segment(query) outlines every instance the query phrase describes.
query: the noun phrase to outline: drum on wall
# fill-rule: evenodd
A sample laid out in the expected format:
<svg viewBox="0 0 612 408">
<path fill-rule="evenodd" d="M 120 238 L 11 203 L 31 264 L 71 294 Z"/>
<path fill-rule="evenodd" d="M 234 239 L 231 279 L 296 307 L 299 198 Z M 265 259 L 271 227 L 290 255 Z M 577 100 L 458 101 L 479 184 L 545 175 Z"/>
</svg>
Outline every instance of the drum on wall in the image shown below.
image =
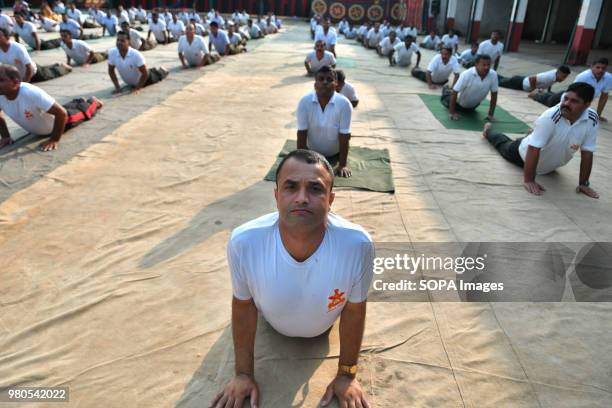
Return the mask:
<svg viewBox="0 0 612 408">
<path fill-rule="evenodd" d="M 384 14 L 384 10 L 380 5 L 376 4 L 370 6 L 367 11 L 367 15 L 368 19 L 375 22 L 379 21 L 383 18 Z"/>
<path fill-rule="evenodd" d="M 365 12 L 365 11 L 364 7 L 358 4 L 354 4 L 349 8 L 348 13 L 348 15 L 351 20 L 355 22 L 359 22 L 360 21 L 364 18 Z"/>
<path fill-rule="evenodd" d="M 323 0 L 314 0 L 312 3 L 311 7 L 312 11 L 314 14 L 323 15 L 327 12 L 327 3 Z"/>
<path fill-rule="evenodd" d="M 391 19 L 395 21 L 404 21 L 406 17 L 407 11 L 406 3 L 403 0 L 397 3 L 396 3 L 391 7 L 390 14 Z"/>
<path fill-rule="evenodd" d="M 339 20 L 345 17 L 346 13 L 346 8 L 343 3 L 338 2 L 334 2 L 336 3 L 332 3 L 329 7 L 329 12 L 330 16 L 334 19 Z"/>
</svg>

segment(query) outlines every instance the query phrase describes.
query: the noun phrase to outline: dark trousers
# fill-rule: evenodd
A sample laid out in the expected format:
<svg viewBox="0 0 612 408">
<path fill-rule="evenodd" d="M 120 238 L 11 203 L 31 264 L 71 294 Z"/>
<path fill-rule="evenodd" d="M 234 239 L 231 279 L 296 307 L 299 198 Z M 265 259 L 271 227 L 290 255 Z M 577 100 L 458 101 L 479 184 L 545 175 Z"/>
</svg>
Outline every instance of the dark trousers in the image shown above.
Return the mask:
<svg viewBox="0 0 612 408">
<path fill-rule="evenodd" d="M 47 40 L 40 40 L 41 50 L 45 50 L 52 49 L 60 47 L 61 43 L 61 38 L 55 38 L 57 39 Z"/>
<path fill-rule="evenodd" d="M 442 93 L 440 101 L 442 105 L 446 107 L 447 109 L 449 108 L 452 91 L 450 87 L 446 86 L 442 88 Z M 470 108 L 466 108 L 462 106 L 457 102 L 456 102 L 455 106 L 455 110 L 458 112 L 474 112 L 474 111 L 478 106 L 478 105 L 474 107 Z"/>
<path fill-rule="evenodd" d="M 80 39 L 85 41 L 88 40 L 93 40 L 102 38 L 102 36 L 97 34 L 83 34 L 83 35 Z"/>
<path fill-rule="evenodd" d="M 31 82 L 33 83 L 46 81 L 60 77 L 66 75 L 71 72 L 68 68 L 61 64 L 57 63 L 52 65 L 46 66 L 38 66 L 36 74 L 32 78 Z"/>
<path fill-rule="evenodd" d="M 510 78 L 506 77 L 504 77 L 498 74 L 498 85 L 501 87 L 518 90 L 523 90 L 523 82 L 525 77 L 523 76 L 514 76 Z"/>
<path fill-rule="evenodd" d="M 99 105 L 91 98 L 86 99 L 84 98 L 77 98 L 63 105 L 67 112 L 68 116 L 65 126 L 65 130 L 73 128 L 77 126 L 84 121 L 90 120 L 96 113 Z"/>
<path fill-rule="evenodd" d="M 161 81 L 165 78 L 166 78 L 168 74 L 167 71 L 161 69 L 161 67 L 154 67 L 149 69 L 148 70 L 148 76 L 147 80 L 144 85 L 144 86 L 148 86 L 156 83 Z"/>
<path fill-rule="evenodd" d="M 564 93 L 564 91 L 556 93 L 547 91 L 547 92 L 536 92 L 533 99 L 538 102 L 548 107 L 552 107 L 560 103 L 562 94 Z"/>
<path fill-rule="evenodd" d="M 417 79 L 421 80 L 421 81 L 425 82 L 427 81 L 426 76 L 426 71 L 416 67 L 411 70 L 411 75 Z M 431 82 L 437 85 L 444 85 L 444 84 L 449 81 L 445 81 L 440 83 Z"/>
<path fill-rule="evenodd" d="M 108 59 L 108 55 L 107 52 L 94 52 L 94 58 L 91 64 L 93 64 L 105 61 Z"/>
<path fill-rule="evenodd" d="M 83 21 L 82 27 L 86 29 L 97 28 L 98 26 L 97 24 L 90 21 L 85 21 L 84 23 Z"/>
<path fill-rule="evenodd" d="M 147 40 L 145 38 L 144 42 L 144 45 L 141 51 L 147 51 L 152 49 L 156 47 L 157 43 L 156 43 L 151 40 Z"/>
<path fill-rule="evenodd" d="M 491 143 L 503 158 L 516 165 L 520 167 L 524 167 L 524 162 L 519 153 L 519 147 L 523 138 L 513 140 L 504 134 L 500 133 L 488 132 L 487 136 L 487 140 Z"/>
</svg>

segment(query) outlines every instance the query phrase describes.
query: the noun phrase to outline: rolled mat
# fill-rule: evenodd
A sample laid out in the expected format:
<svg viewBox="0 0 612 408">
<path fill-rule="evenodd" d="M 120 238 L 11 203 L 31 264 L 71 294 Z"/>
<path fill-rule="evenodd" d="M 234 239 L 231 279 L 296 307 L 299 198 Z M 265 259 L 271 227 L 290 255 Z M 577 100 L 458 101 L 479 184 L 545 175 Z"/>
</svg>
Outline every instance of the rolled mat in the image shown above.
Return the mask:
<svg viewBox="0 0 612 408">
<path fill-rule="evenodd" d="M 339 177 L 335 177 L 334 182 L 334 187 L 348 187 L 379 192 L 386 192 L 393 193 L 395 190 L 390 163 L 389 152 L 387 149 L 373 149 L 355 146 L 351 146 L 349 150 L 348 165 L 352 172 L 352 176 L 348 178 Z M 287 140 L 281 151 L 278 155 L 276 161 L 263 180 L 276 181 L 276 170 L 282 159 L 290 152 L 296 149 L 297 143 L 295 140 Z M 331 160 L 330 163 L 334 168 L 337 164 L 337 159 Z"/>
<path fill-rule="evenodd" d="M 482 131 L 484 124 L 487 123 L 486 116 L 487 118 L 489 107 L 489 101 L 485 100 L 479 105 L 473 113 L 459 112 L 460 119 L 456 121 L 450 119 L 447 108 L 440 103 L 440 96 L 428 94 L 419 94 L 420 98 L 425 104 L 437 120 L 447 129 L 455 129 L 473 131 Z M 491 122 L 493 131 L 504 133 L 526 133 L 529 129 L 528 125 L 518 119 L 498 105 L 495 111 L 495 121 Z"/>
</svg>

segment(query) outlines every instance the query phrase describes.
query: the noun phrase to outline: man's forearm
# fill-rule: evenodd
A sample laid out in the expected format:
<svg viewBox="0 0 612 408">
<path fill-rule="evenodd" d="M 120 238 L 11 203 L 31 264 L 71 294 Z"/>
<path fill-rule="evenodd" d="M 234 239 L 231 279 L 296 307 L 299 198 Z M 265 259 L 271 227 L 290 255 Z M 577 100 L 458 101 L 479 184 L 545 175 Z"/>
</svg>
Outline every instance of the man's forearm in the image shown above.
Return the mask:
<svg viewBox="0 0 612 408">
<path fill-rule="evenodd" d="M 528 183 L 535 181 L 537 165 L 539 160 L 540 149 L 532 146 L 528 146 L 524 164 L 524 182 Z"/>
<path fill-rule="evenodd" d="M 235 369 L 236 375 L 243 374 L 254 376 L 254 350 L 257 322 L 257 309 L 252 299 L 245 301 L 239 300 L 234 297 L 232 301 L 232 332 L 234 345 L 235 359 Z"/>
<path fill-rule="evenodd" d="M 456 112 L 456 108 L 457 92 L 453 90 L 451 94 L 450 100 L 449 103 L 449 113 L 451 114 L 455 114 Z"/>
<path fill-rule="evenodd" d="M 598 104 L 597 112 L 600 117 L 602 114 L 608 99 L 608 94 L 606 93 L 601 93 Z"/>
<path fill-rule="evenodd" d="M 66 113 L 62 109 L 61 113 L 54 114 L 54 124 L 50 139 L 53 141 L 59 141 L 64 133 L 65 125 L 67 117 Z"/>
<path fill-rule="evenodd" d="M 138 89 L 143 89 L 148 78 L 148 72 L 145 70 L 143 73 L 141 70 L 141 75 L 138 83 L 136 87 Z"/>
<path fill-rule="evenodd" d="M 307 149 L 307 130 L 298 130 L 297 133 L 297 149 Z"/>
<path fill-rule="evenodd" d="M 109 68 L 109 75 L 113 84 L 114 84 L 116 90 L 119 90 L 120 88 L 119 84 L 114 68 L 111 71 Z"/>
<path fill-rule="evenodd" d="M 26 70 L 23 81 L 24 82 L 30 83 L 33 76 L 33 71 L 31 63 L 26 65 Z"/>
<path fill-rule="evenodd" d="M 429 86 L 432 86 L 433 85 L 432 80 L 431 74 L 428 70 L 426 73 L 426 82 L 427 82 Z"/>
<path fill-rule="evenodd" d="M 344 365 L 356 365 L 358 361 L 365 325 L 366 307 L 366 301 L 359 303 L 347 303 L 341 314 L 340 325 L 339 329 L 340 333 L 340 349 L 339 364 Z"/>
<path fill-rule="evenodd" d="M 421 54 L 419 51 L 417 54 L 417 59 L 416 66 L 418 67 L 420 63 L 421 59 Z"/>
<path fill-rule="evenodd" d="M 350 134 L 339 134 L 338 139 L 339 137 L 339 166 L 342 167 L 346 167 L 347 163 L 349 148 Z"/>
<path fill-rule="evenodd" d="M 592 168 L 593 160 L 593 153 L 586 151 L 581 151 L 580 175 L 579 176 L 579 184 L 583 184 L 589 180 Z"/>
<path fill-rule="evenodd" d="M 3 117 L 0 117 L 0 135 L 2 139 L 5 139 L 10 138 L 10 133 L 7 126 L 6 122 Z"/>
<path fill-rule="evenodd" d="M 494 113 L 496 108 L 497 98 L 497 94 L 496 92 L 492 92 L 491 95 L 491 99 L 490 103 L 489 114 L 490 116 L 494 116 Z"/>
</svg>

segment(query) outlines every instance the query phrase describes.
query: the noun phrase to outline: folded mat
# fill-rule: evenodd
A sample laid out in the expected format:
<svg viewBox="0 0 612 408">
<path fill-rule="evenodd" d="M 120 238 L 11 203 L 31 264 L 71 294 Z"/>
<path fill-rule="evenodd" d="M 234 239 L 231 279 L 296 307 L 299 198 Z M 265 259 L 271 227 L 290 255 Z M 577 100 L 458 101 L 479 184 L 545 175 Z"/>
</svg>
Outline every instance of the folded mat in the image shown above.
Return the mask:
<svg viewBox="0 0 612 408">
<path fill-rule="evenodd" d="M 348 165 L 352 171 L 352 175 L 350 178 L 336 177 L 334 181 L 334 187 L 350 187 L 380 192 L 395 192 L 390 163 L 389 152 L 387 149 L 371 149 L 363 147 L 350 146 L 348 160 Z M 282 159 L 292 151 L 296 149 L 297 145 L 296 140 L 287 140 L 276 161 L 264 179 L 270 181 L 276 181 L 276 170 Z M 329 163 L 334 166 L 338 163 L 333 161 Z"/>
<path fill-rule="evenodd" d="M 447 129 L 456 129 L 474 131 L 482 131 L 484 125 L 488 114 L 489 104 L 488 99 L 482 102 L 473 113 L 459 112 L 460 120 L 455 121 L 450 119 L 447 108 L 441 104 L 439 95 L 423 94 L 419 94 L 419 96 L 437 120 Z M 504 133 L 524 133 L 530 130 L 528 126 L 498 105 L 495 111 L 495 120 L 492 124 L 492 130 Z"/>
</svg>

